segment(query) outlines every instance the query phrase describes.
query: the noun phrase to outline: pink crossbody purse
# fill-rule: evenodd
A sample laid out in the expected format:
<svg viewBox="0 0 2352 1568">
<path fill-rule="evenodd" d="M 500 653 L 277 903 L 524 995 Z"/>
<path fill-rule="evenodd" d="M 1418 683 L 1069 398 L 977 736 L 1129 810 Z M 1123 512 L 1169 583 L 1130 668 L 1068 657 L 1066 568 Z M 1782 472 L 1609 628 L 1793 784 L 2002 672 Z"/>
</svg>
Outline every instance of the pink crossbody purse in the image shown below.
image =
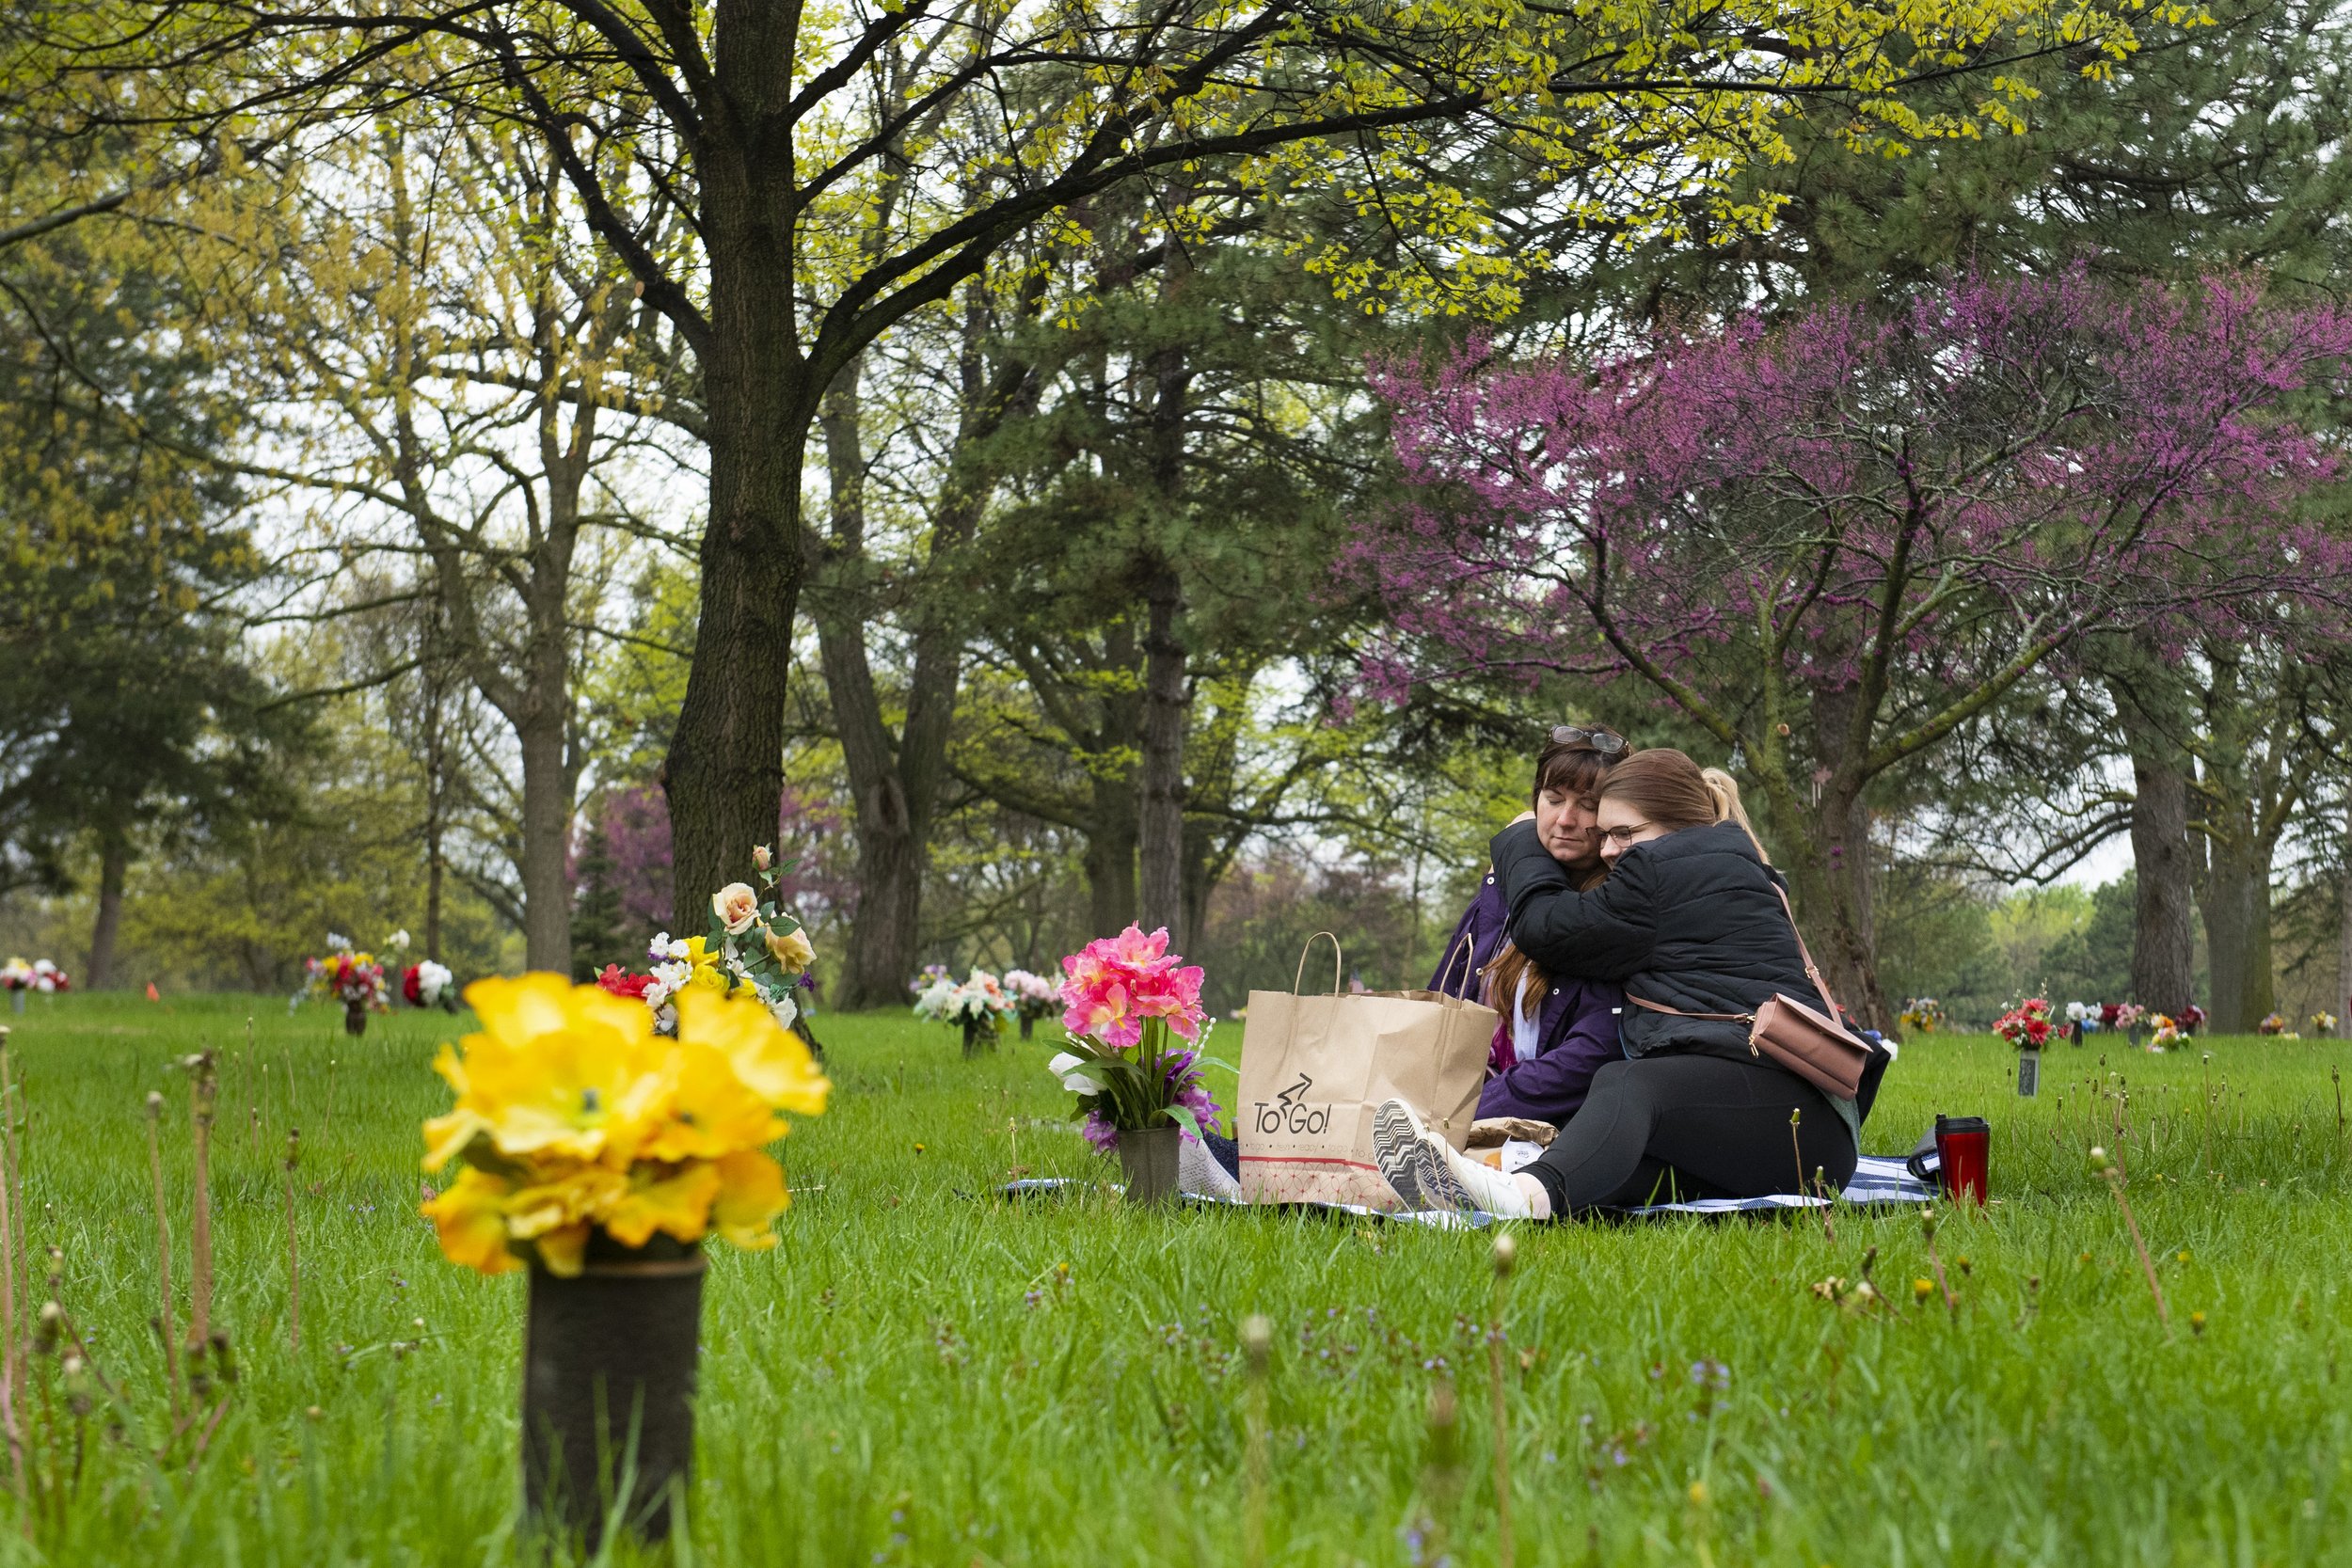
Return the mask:
<svg viewBox="0 0 2352 1568">
<path fill-rule="evenodd" d="M 1628 1002 L 1650 1011 L 1706 1021 L 1747 1023 L 1750 1027 L 1749 1042 L 1752 1054 L 1767 1057 L 1836 1099 L 1855 1100 L 1869 1053 L 1868 1045 L 1838 1022 L 1837 1007 L 1806 946 L 1784 891 L 1774 884 L 1795 936 L 1806 974 L 1828 1010 L 1827 1014 L 1778 992 L 1767 998 L 1753 1014 L 1725 1015 L 1691 1013 L 1628 994 Z"/>
</svg>

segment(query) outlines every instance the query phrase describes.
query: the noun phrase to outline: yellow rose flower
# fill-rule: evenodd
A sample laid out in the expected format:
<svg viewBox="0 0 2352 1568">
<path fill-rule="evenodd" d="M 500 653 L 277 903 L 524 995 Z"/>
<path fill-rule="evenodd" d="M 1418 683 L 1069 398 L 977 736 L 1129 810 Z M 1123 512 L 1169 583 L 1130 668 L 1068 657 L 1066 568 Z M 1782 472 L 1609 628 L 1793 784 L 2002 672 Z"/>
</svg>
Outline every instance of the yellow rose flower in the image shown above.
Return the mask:
<svg viewBox="0 0 2352 1568">
<path fill-rule="evenodd" d="M 729 980 L 720 966 L 722 954 L 709 949 L 705 937 L 695 936 L 688 940 L 686 959 L 692 969 L 686 985 L 723 994 L 729 990 Z"/>
<path fill-rule="evenodd" d="M 439 1243 L 449 1260 L 490 1275 L 520 1266 L 508 1247 L 508 1232 L 502 1206 L 511 1186 L 504 1179 L 469 1168 L 448 1189 L 421 1206 L 421 1212 L 434 1221 Z"/>
<path fill-rule="evenodd" d="M 763 1006 L 748 999 L 730 1000 L 691 992 L 678 998 L 678 1037 L 681 1043 L 708 1044 L 726 1055 L 741 1082 L 770 1106 L 805 1116 L 820 1115 L 824 1111 L 830 1085 L 799 1037 L 777 1023 Z"/>
<path fill-rule="evenodd" d="M 788 1206 L 789 1198 L 781 1166 L 773 1158 L 759 1150 L 743 1150 L 721 1158 L 712 1167 L 720 1180 L 709 1220 L 731 1243 L 748 1250 L 763 1250 L 776 1245 L 776 1238 L 771 1227 L 774 1217 Z"/>
<path fill-rule="evenodd" d="M 813 947 L 803 929 L 797 928 L 788 933 L 780 934 L 771 928 L 764 928 L 764 941 L 769 951 L 785 970 L 794 973 L 804 972 L 813 958 Z"/>
<path fill-rule="evenodd" d="M 660 1115 L 664 1084 L 649 1010 L 633 999 L 614 996 L 593 985 L 574 986 L 558 974 L 535 974 L 517 978 L 477 981 L 465 993 L 486 1027 L 464 1039 L 462 1059 L 445 1047 L 435 1066 L 459 1094 L 453 1111 L 425 1124 L 429 1161 L 444 1162 L 482 1135 L 505 1158 L 604 1159 L 626 1165 Z"/>
<path fill-rule="evenodd" d="M 736 882 L 727 885 L 712 895 L 712 911 L 729 936 L 739 936 L 749 929 L 757 917 L 757 895 L 747 883 Z"/>
</svg>

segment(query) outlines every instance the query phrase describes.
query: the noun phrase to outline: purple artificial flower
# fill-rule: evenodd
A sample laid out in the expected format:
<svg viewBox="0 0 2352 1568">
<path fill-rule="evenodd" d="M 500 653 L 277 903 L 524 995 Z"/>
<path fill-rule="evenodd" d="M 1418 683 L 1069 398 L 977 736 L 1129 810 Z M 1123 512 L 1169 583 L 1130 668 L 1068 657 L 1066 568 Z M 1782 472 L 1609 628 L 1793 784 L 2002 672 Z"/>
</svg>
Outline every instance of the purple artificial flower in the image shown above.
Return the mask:
<svg viewBox="0 0 2352 1568">
<path fill-rule="evenodd" d="M 1107 1156 L 1116 1150 L 1119 1140 L 1119 1131 L 1096 1109 L 1090 1108 L 1081 1129 L 1083 1137 L 1099 1153 Z"/>
<path fill-rule="evenodd" d="M 1219 1120 L 1221 1110 L 1203 1083 L 1196 1079 L 1180 1089 L 1175 1098 L 1175 1102 L 1191 1110 L 1201 1128 L 1208 1132 L 1222 1132 Z"/>
</svg>

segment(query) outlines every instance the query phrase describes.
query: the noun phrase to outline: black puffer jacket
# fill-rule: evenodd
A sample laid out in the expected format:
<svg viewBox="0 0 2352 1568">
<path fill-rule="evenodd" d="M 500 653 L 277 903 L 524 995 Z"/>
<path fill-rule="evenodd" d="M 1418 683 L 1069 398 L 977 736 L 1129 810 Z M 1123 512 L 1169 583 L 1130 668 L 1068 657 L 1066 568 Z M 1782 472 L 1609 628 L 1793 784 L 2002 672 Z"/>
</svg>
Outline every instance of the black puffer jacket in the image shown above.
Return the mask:
<svg viewBox="0 0 2352 1568">
<path fill-rule="evenodd" d="M 1731 822 L 1682 830 L 1629 848 L 1598 887 L 1579 894 L 1527 821 L 1508 827 L 1491 842 L 1492 862 L 1510 911 L 1509 935 L 1529 957 L 1549 973 L 1621 983 L 1629 994 L 1691 1013 L 1749 1014 L 1775 991 L 1820 1007 L 1779 894 L 1779 874 L 1765 864 L 1744 830 Z M 1621 1022 L 1624 1050 L 1630 1058 L 1663 1051 L 1697 1052 L 1753 1061 L 1746 1024 L 1679 1017 L 1629 1006 Z M 1854 1102 L 1824 1098 L 1859 1136 Z"/>
</svg>

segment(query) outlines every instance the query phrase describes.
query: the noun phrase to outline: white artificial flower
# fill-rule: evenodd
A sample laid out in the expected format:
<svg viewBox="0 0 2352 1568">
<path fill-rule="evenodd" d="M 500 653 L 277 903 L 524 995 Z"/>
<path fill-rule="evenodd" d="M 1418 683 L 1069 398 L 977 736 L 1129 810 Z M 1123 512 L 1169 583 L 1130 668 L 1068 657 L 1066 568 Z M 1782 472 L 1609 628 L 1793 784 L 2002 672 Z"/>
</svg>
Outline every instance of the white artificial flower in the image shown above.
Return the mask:
<svg viewBox="0 0 2352 1568">
<path fill-rule="evenodd" d="M 1069 1053 L 1056 1054 L 1048 1063 L 1048 1069 L 1071 1093 L 1089 1095 L 1104 1092 L 1105 1085 L 1087 1076 L 1084 1070 L 1089 1064 L 1083 1058 Z"/>
<path fill-rule="evenodd" d="M 771 1010 L 780 1026 L 789 1029 L 797 1018 L 799 1010 L 795 999 L 787 992 L 771 1003 Z"/>
</svg>

